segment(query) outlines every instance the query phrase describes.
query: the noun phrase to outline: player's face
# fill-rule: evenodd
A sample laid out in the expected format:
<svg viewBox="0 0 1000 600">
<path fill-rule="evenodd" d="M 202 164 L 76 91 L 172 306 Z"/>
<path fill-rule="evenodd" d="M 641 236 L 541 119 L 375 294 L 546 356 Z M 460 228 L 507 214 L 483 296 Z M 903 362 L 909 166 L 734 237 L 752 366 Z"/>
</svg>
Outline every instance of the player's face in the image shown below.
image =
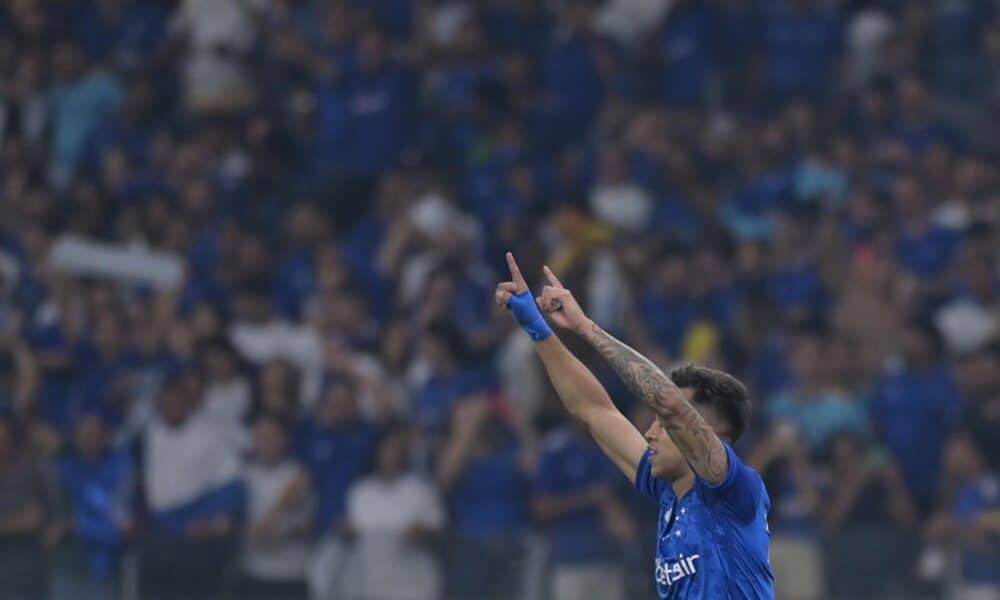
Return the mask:
<svg viewBox="0 0 1000 600">
<path fill-rule="evenodd" d="M 684 457 L 663 428 L 658 419 L 654 419 L 644 436 L 652 453 L 649 460 L 652 475 L 658 478 L 672 481 L 684 475 L 689 469 Z"/>
</svg>

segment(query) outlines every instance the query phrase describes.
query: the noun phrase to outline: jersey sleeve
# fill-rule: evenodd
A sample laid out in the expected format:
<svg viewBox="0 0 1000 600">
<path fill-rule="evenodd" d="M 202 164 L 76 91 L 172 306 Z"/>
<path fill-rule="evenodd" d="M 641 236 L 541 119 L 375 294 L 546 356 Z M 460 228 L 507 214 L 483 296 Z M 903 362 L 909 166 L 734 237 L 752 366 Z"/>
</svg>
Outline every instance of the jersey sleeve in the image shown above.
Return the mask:
<svg viewBox="0 0 1000 600">
<path fill-rule="evenodd" d="M 652 450 L 647 450 L 642 456 L 639 462 L 635 478 L 635 488 L 642 495 L 658 501 L 669 483 L 652 475 L 651 468 L 649 461 Z"/>
<path fill-rule="evenodd" d="M 751 468 L 744 464 L 729 444 L 724 444 L 727 453 L 728 465 L 727 475 L 723 481 L 717 484 L 712 484 L 696 474 L 696 484 L 703 499 L 709 507 L 720 507 L 727 510 L 738 520 L 743 523 L 749 523 L 755 517 L 763 489 L 763 483 L 759 476 Z"/>
</svg>

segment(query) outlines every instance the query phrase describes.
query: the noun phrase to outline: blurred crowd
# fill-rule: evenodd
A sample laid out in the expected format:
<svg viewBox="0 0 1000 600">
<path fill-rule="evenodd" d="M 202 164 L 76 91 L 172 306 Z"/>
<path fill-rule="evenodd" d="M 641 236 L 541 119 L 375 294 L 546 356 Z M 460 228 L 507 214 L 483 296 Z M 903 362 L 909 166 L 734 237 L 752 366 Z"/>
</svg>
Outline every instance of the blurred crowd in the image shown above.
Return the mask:
<svg viewBox="0 0 1000 600">
<path fill-rule="evenodd" d="M 780 598 L 1000 597 L 1000 4 L 991 0 L 910 1 L 896 0 L 9 0 L 0 7 L 0 598 L 372 598 L 391 600 L 519 598 L 573 600 L 651 597 L 656 506 L 646 506 L 557 402 L 526 337 L 491 299 L 510 249 L 536 285 L 542 263 L 552 266 L 596 321 L 666 367 L 687 360 L 736 373 L 754 391 L 755 421 L 739 452 L 764 475 L 772 500 L 772 560 Z M 607 368 L 569 334 L 564 335 L 641 429 L 651 418 Z"/>
</svg>

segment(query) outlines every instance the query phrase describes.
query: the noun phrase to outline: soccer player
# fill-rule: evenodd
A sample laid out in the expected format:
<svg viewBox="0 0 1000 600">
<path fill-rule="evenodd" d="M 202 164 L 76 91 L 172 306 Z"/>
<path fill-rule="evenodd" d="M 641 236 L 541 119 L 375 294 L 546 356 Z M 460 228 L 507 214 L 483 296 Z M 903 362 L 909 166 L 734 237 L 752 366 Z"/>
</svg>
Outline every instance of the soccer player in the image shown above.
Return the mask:
<svg viewBox="0 0 1000 600">
<path fill-rule="evenodd" d="M 573 416 L 582 421 L 608 456 L 642 494 L 660 502 L 655 578 L 660 599 L 772 599 L 775 591 L 767 552 L 770 535 L 766 522 L 770 502 L 761 477 L 741 461 L 731 447 L 749 425 L 750 404 L 745 387 L 730 375 L 708 368 L 687 365 L 667 375 L 642 355 L 604 331 L 588 318 L 570 292 L 547 266 L 544 271 L 549 283 L 540 297 L 534 299 L 511 253 L 506 254 L 512 280 L 498 284 L 494 295 L 535 342 L 535 347 L 562 402 Z M 557 325 L 580 335 L 607 360 L 631 391 L 650 406 L 657 418 L 643 435 L 615 406 L 596 378 L 555 336 L 541 312 Z"/>
</svg>

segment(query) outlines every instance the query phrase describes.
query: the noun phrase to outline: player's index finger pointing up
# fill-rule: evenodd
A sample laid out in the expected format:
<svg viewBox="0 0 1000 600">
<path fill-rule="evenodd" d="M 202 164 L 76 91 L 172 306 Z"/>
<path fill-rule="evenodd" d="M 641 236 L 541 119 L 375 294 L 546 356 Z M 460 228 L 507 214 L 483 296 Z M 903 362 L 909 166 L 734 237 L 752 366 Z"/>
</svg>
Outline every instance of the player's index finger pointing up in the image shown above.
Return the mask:
<svg viewBox="0 0 1000 600">
<path fill-rule="evenodd" d="M 523 291 L 528 289 L 526 282 L 511 252 L 507 252 L 506 257 L 507 262 L 513 281 L 520 291 Z"/>
<path fill-rule="evenodd" d="M 546 265 L 542 268 L 548 280 L 552 286 L 559 288 L 564 289 L 564 287 L 551 269 Z"/>
</svg>

